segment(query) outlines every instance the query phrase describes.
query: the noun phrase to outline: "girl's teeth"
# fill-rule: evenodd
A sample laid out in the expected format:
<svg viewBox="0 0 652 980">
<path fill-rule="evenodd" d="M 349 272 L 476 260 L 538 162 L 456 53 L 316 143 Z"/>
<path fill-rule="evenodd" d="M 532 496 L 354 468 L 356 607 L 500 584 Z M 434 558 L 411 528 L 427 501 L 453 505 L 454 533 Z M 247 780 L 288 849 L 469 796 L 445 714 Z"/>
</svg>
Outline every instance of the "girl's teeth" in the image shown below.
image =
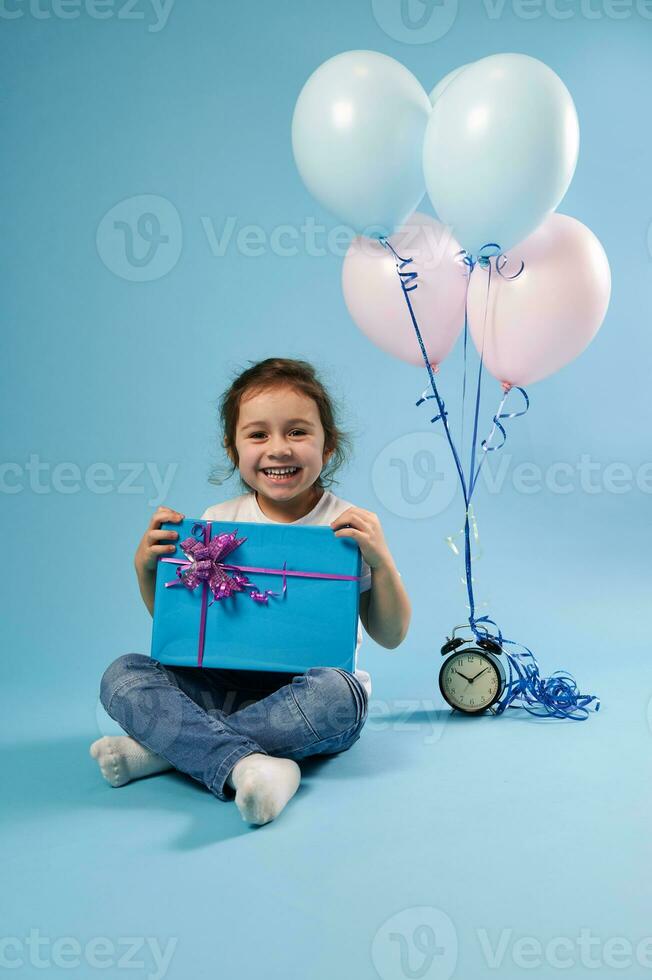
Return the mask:
<svg viewBox="0 0 652 980">
<path fill-rule="evenodd" d="M 267 472 L 266 475 L 270 478 L 279 482 L 289 479 L 295 475 L 298 471 L 295 467 L 292 472 L 287 473 L 277 474 L 273 472 Z"/>
</svg>

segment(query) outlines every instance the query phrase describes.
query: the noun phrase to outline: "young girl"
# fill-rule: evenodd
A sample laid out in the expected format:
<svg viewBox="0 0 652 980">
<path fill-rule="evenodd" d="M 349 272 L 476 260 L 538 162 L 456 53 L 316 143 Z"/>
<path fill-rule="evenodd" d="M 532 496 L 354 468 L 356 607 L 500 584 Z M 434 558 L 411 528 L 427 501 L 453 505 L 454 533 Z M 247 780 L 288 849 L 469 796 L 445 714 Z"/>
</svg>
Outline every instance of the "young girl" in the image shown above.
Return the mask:
<svg viewBox="0 0 652 980">
<path fill-rule="evenodd" d="M 357 653 L 362 637 L 359 624 L 355 673 L 329 667 L 311 668 L 303 674 L 168 666 L 137 652 L 121 656 L 110 665 L 101 679 L 101 704 L 129 735 L 99 738 L 89 749 L 110 785 L 118 787 L 134 779 L 175 768 L 198 780 L 221 800 L 234 799 L 244 821 L 260 825 L 274 820 L 298 789 L 301 773 L 296 760 L 312 755 L 343 752 L 358 740 L 367 715 L 371 686 L 369 673 L 357 669 Z M 412 610 L 376 515 L 335 496 L 325 485 L 345 457 L 346 435 L 337 428 L 332 401 L 311 365 L 301 360 L 270 358 L 255 364 L 235 379 L 220 401 L 223 442 L 234 472 L 238 469 L 244 494 L 207 508 L 201 519 L 226 521 L 329 525 L 336 536 L 355 539 L 363 556 L 359 614 L 365 630 L 381 646 L 392 649 L 404 641 Z M 184 514 L 159 506 L 138 547 L 134 560 L 142 598 L 153 616 L 157 559 L 173 550 L 177 531 L 161 529 L 161 523 L 182 521 Z"/>
</svg>

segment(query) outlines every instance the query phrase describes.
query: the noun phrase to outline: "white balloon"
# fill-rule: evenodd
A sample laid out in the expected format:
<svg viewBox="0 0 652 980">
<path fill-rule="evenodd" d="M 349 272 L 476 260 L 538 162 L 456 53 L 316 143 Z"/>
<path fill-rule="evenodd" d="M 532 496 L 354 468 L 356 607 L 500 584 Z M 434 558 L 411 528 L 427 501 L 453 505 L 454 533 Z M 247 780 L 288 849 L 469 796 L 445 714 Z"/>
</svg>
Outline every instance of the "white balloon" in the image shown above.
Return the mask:
<svg viewBox="0 0 652 980">
<path fill-rule="evenodd" d="M 455 237 L 470 254 L 477 256 L 484 245 L 495 242 L 504 253 L 529 235 L 561 201 L 573 177 L 579 150 L 579 127 L 576 110 L 568 89 L 554 71 L 542 62 L 527 55 L 507 53 L 489 56 L 465 67 L 453 78 L 433 106 L 423 144 L 423 164 L 427 190 L 439 220 L 450 226 Z"/>
<path fill-rule="evenodd" d="M 345 52 L 330 59 L 320 66 L 306 82 L 297 100 L 292 123 L 292 145 L 297 168 L 307 188 L 322 205 L 358 232 L 374 237 L 387 236 L 412 213 L 424 195 L 425 187 L 422 165 L 423 138 L 431 107 L 427 94 L 412 73 L 396 60 L 378 52 L 361 50 Z"/>
</svg>

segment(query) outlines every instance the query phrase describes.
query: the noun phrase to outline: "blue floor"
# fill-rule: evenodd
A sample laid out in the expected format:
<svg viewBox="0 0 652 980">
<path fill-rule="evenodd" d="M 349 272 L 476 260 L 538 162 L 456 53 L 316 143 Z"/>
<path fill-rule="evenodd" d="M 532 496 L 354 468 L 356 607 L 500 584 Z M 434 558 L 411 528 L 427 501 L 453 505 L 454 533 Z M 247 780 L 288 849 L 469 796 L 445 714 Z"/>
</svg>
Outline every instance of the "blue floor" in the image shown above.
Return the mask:
<svg viewBox="0 0 652 980">
<path fill-rule="evenodd" d="M 347 753 L 328 759 L 303 761 L 301 788 L 277 821 L 258 829 L 244 825 L 234 804 L 221 802 L 184 774 L 167 772 L 115 790 L 103 782 L 87 748 L 95 737 L 118 729 L 99 707 L 90 677 L 67 698 L 27 685 L 31 724 L 16 698 L 7 700 L 10 739 L 4 747 L 3 876 L 13 887 L 2 899 L 14 942 L 5 958 L 23 957 L 22 977 L 43 976 L 26 941 L 32 928 L 44 941 L 39 954 L 57 975 L 94 976 L 85 944 L 106 936 L 103 976 L 229 977 L 391 978 L 547 977 L 568 976 L 649 976 L 651 723 L 652 670 L 643 625 L 632 622 L 639 602 L 636 561 L 617 573 L 591 565 L 595 522 L 605 529 L 601 547 L 624 540 L 614 521 L 623 504 L 612 498 L 562 509 L 577 533 L 563 563 L 533 565 L 529 583 L 485 552 L 480 562 L 509 588 L 520 640 L 528 619 L 527 602 L 541 610 L 531 589 L 551 571 L 546 624 L 532 616 L 528 636 L 545 672 L 564 666 L 575 674 L 581 689 L 602 696 L 602 708 L 585 722 L 538 721 L 515 709 L 500 718 L 451 716 L 437 691 L 438 643 L 427 640 L 429 615 L 444 623 L 437 595 L 429 608 L 417 568 L 406 575 L 420 599 L 409 636 L 402 648 L 386 652 L 365 638 L 365 660 L 375 682 L 370 715 L 360 741 Z M 519 521 L 531 515 L 528 543 L 560 553 L 568 530 L 562 518 L 554 530 L 538 519 L 537 501 L 513 501 L 501 532 L 510 548 L 518 537 Z M 81 945 L 77 968 L 57 966 L 54 942 L 70 935 Z M 120 957 L 141 963 L 130 975 Z"/>
</svg>

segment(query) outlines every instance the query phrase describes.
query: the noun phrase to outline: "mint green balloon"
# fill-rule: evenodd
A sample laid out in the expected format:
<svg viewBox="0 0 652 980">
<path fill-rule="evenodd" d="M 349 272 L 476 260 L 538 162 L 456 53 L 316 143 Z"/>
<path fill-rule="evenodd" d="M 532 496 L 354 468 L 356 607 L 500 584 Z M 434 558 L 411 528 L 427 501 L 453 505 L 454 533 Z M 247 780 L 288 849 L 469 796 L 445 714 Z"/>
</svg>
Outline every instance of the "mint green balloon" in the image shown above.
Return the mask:
<svg viewBox="0 0 652 980">
<path fill-rule="evenodd" d="M 484 245 L 495 242 L 503 253 L 527 237 L 562 200 L 575 171 L 579 148 L 579 126 L 575 106 L 566 86 L 550 67 L 537 59 L 516 52 L 489 56 L 462 68 L 435 100 L 424 138 L 423 163 L 427 191 L 439 219 L 451 228 L 452 234 L 468 252 L 476 257 Z"/>
<path fill-rule="evenodd" d="M 297 100 L 292 122 L 292 145 L 297 168 L 307 188 L 322 205 L 359 233 L 374 237 L 388 236 L 413 213 L 425 193 L 422 159 L 423 139 L 431 108 L 427 93 L 408 69 L 391 57 L 374 51 L 356 50 L 341 53 L 323 63 L 307 80 Z"/>
</svg>

